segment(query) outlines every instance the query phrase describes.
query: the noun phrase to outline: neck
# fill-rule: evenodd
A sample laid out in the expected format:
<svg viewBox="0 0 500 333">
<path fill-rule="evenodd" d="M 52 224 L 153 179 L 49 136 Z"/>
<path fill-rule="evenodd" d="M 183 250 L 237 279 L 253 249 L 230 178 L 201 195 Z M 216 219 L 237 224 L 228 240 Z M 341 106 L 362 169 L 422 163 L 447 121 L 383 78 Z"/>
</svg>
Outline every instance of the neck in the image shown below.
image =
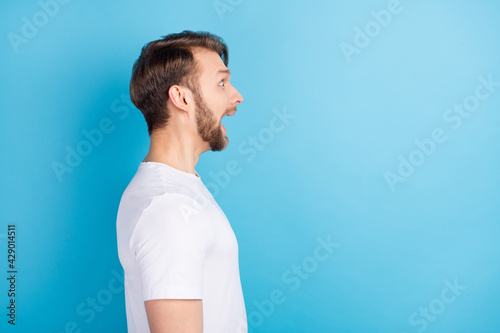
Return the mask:
<svg viewBox="0 0 500 333">
<path fill-rule="evenodd" d="M 187 135 L 183 135 L 184 131 L 178 131 L 171 129 L 162 129 L 160 130 L 156 130 L 151 134 L 149 151 L 143 161 L 146 162 L 157 162 L 166 164 L 172 167 L 185 172 L 197 175 L 195 168 L 201 154 L 207 150 L 207 143 L 203 141 L 199 136 L 194 137 Z"/>
</svg>

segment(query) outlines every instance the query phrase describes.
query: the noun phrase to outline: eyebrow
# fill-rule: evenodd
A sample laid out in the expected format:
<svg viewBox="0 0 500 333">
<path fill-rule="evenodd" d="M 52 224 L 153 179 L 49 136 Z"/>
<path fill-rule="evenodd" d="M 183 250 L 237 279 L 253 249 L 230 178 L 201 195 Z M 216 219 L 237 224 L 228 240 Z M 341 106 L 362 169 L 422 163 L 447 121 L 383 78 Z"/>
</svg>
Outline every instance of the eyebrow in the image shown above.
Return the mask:
<svg viewBox="0 0 500 333">
<path fill-rule="evenodd" d="M 218 69 L 218 72 L 217 70 L 216 75 L 218 75 L 220 73 L 225 73 L 229 75 L 230 77 L 231 75 L 231 73 L 229 69 L 225 68 L 223 69 Z"/>
</svg>

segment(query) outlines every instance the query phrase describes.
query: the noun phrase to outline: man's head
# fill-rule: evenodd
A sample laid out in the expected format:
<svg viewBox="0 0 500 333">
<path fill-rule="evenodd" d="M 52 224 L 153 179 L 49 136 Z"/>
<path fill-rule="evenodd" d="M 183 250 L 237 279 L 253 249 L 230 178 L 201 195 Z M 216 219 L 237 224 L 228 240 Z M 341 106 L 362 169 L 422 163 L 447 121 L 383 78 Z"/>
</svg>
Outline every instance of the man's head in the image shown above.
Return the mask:
<svg viewBox="0 0 500 333">
<path fill-rule="evenodd" d="M 222 117 L 236 111 L 236 105 L 242 102 L 243 98 L 235 88 L 229 84 L 230 73 L 227 68 L 228 60 L 228 50 L 221 38 L 206 32 L 198 32 L 184 31 L 180 33 L 168 35 L 159 40 L 150 43 L 144 46 L 140 56 L 134 65 L 130 87 L 131 100 L 137 108 L 141 110 L 145 118 L 150 137 L 154 131 L 165 129 L 170 122 L 178 124 L 174 119 L 194 119 L 193 125 L 201 139 L 208 144 L 210 150 L 222 150 L 227 146 L 228 140 L 224 128 L 220 122 Z"/>
</svg>

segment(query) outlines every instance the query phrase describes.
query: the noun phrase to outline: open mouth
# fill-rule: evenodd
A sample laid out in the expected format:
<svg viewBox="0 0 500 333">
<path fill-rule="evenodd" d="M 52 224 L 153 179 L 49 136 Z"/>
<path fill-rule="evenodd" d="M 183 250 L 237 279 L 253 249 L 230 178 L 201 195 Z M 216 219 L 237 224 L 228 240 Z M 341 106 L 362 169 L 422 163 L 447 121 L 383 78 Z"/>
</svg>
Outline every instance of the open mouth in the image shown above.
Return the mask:
<svg viewBox="0 0 500 333">
<path fill-rule="evenodd" d="M 233 116 L 236 112 L 237 111 L 234 111 L 230 112 L 224 115 L 221 119 L 221 125 L 225 133 L 226 131 L 227 133 L 227 130 L 222 123 L 222 118 L 226 117 L 227 116 Z"/>
</svg>

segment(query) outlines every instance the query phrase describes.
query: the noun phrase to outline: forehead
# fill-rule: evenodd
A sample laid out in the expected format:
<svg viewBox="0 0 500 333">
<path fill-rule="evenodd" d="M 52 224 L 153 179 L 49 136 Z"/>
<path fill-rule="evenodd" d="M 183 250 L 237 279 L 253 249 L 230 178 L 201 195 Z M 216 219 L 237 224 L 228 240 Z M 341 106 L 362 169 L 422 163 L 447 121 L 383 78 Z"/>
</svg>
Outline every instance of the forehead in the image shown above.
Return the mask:
<svg viewBox="0 0 500 333">
<path fill-rule="evenodd" d="M 193 51 L 194 56 L 200 67 L 201 71 L 201 77 L 205 77 L 205 78 L 209 79 L 216 76 L 222 72 L 220 71 L 228 71 L 228 70 L 221 58 L 215 51 L 205 49 L 195 48 Z"/>
</svg>

